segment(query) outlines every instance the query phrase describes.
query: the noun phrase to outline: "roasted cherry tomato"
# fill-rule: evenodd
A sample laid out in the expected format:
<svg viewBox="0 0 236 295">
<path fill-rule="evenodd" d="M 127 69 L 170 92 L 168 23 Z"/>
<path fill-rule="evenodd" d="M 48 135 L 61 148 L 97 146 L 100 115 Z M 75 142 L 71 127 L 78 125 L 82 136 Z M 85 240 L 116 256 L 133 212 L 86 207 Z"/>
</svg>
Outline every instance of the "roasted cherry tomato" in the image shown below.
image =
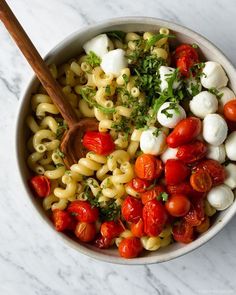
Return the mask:
<svg viewBox="0 0 236 295">
<path fill-rule="evenodd" d="M 131 231 L 134 236 L 137 237 L 142 238 L 140 237 L 144 236 L 144 224 L 142 218 L 140 218 L 137 223 L 132 223 L 131 226 Z"/>
<path fill-rule="evenodd" d="M 193 189 L 189 183 L 190 182 L 184 182 L 174 185 L 167 185 L 167 192 L 170 194 L 183 194 L 189 196 L 192 194 L 193 190 Z"/>
<path fill-rule="evenodd" d="M 191 73 L 191 68 L 192 68 L 195 63 L 196 65 L 196 61 L 192 60 L 189 56 L 183 56 L 177 60 L 176 65 L 182 75 L 186 77 L 189 77 Z"/>
<path fill-rule="evenodd" d="M 107 249 L 111 246 L 112 242 L 112 239 L 104 238 L 101 234 L 95 241 L 95 246 L 98 248 L 103 249 Z"/>
<path fill-rule="evenodd" d="M 161 185 L 156 185 L 155 187 L 141 194 L 141 199 L 143 204 L 145 205 L 147 202 L 157 198 L 162 192 L 165 192 L 165 188 Z"/>
<path fill-rule="evenodd" d="M 80 222 L 78 222 L 78 223 L 75 230 L 75 234 L 77 238 L 83 242 L 90 242 L 94 240 L 96 235 L 96 228 L 94 223 Z"/>
<path fill-rule="evenodd" d="M 155 199 L 146 203 L 143 208 L 143 212 L 144 230 L 145 234 L 149 236 L 158 236 L 161 232 L 168 219 L 168 215 L 164 205 L 159 201 Z"/>
<path fill-rule="evenodd" d="M 231 121 L 236 122 L 236 99 L 233 99 L 231 100 L 224 105 L 224 115 L 226 118 L 227 119 Z"/>
<path fill-rule="evenodd" d="M 223 183 L 226 177 L 226 173 L 224 168 L 218 161 L 210 159 L 206 160 L 204 160 L 199 163 L 195 168 L 196 171 L 200 169 L 202 169 L 206 171 L 210 174 L 212 181 L 212 185 L 215 186 Z"/>
<path fill-rule="evenodd" d="M 94 222 L 98 219 L 99 213 L 98 208 L 94 207 L 92 207 L 90 203 L 87 201 L 81 201 L 77 200 L 70 203 L 67 209 L 68 212 L 74 216 L 77 220 L 90 223 Z"/>
<path fill-rule="evenodd" d="M 102 223 L 100 230 L 101 234 L 103 237 L 111 240 L 112 239 L 119 236 L 122 231 L 123 233 L 123 229 L 124 230 L 120 223 L 113 221 L 106 221 Z"/>
<path fill-rule="evenodd" d="M 205 157 L 207 151 L 207 147 L 205 143 L 201 141 L 197 140 L 193 142 L 185 145 L 180 146 L 176 154 L 177 158 L 181 160 L 186 163 L 193 163 Z"/>
<path fill-rule="evenodd" d="M 49 179 L 46 176 L 38 175 L 33 177 L 29 180 L 29 184 L 36 196 L 41 197 L 45 197 L 49 195 L 50 193 L 50 183 Z"/>
<path fill-rule="evenodd" d="M 123 202 L 122 204 L 121 211 L 123 218 L 128 222 L 132 222 L 136 223 L 142 216 L 142 210 L 143 206 L 141 201 L 140 200 L 136 198 L 131 196 L 127 196 Z"/>
<path fill-rule="evenodd" d="M 134 170 L 135 168 L 135 172 L 138 177 L 144 180 L 152 180 L 159 177 L 161 174 L 163 170 L 163 166 L 161 160 L 158 159 L 154 156 L 147 154 L 141 154 L 136 160 Z"/>
<path fill-rule="evenodd" d="M 193 241 L 193 235 L 194 233 L 193 228 L 189 223 L 182 221 L 173 226 L 172 231 L 174 240 L 181 243 L 189 243 Z"/>
<path fill-rule="evenodd" d="M 203 221 L 205 216 L 204 211 L 204 205 L 202 197 L 201 199 L 193 199 L 191 205 L 189 212 L 184 216 L 184 220 L 189 224 L 192 226 L 196 226 L 200 225 L 202 221 Z"/>
<path fill-rule="evenodd" d="M 67 229 L 71 229 L 71 226 L 73 222 L 72 218 L 69 214 L 68 212 L 61 210 L 57 209 L 53 211 L 52 216 L 53 222 L 56 230 L 61 232 Z"/>
<path fill-rule="evenodd" d="M 175 49 L 174 54 L 174 59 L 177 60 L 182 57 L 184 56 L 188 56 L 192 59 L 196 61 L 199 59 L 197 51 L 192 45 L 188 44 L 181 44 Z"/>
<path fill-rule="evenodd" d="M 146 189 L 150 186 L 150 182 L 146 180 L 141 179 L 137 177 L 133 178 L 128 184 L 127 182 L 127 186 L 129 186 L 138 193 L 142 193 L 146 191 Z"/>
<path fill-rule="evenodd" d="M 173 131 L 169 134 L 167 138 L 167 142 L 168 146 L 172 148 L 176 148 L 180 146 L 188 143 L 195 139 L 200 133 L 201 131 L 201 121 L 199 118 L 193 117 L 188 117 L 188 118 L 181 120 L 176 126 Z"/>
<path fill-rule="evenodd" d="M 210 225 L 210 220 L 208 216 L 205 216 L 204 220 L 201 222 L 201 224 L 196 227 L 196 231 L 199 233 L 203 233 L 207 231 L 209 229 Z"/>
<path fill-rule="evenodd" d="M 180 217 L 185 216 L 188 212 L 190 208 L 190 204 L 191 204 L 189 200 L 185 195 L 181 194 L 174 194 L 176 195 L 171 195 L 165 203 L 165 206 L 167 210 L 170 215 L 176 217 Z"/>
<path fill-rule="evenodd" d="M 96 131 L 87 131 L 84 136 L 83 139 L 83 145 L 90 151 L 92 151 L 100 155 L 107 155 L 111 153 L 115 149 L 115 145 L 111 136 L 109 133 L 103 133 Z"/>
<path fill-rule="evenodd" d="M 198 191 L 199 192 L 206 192 L 210 190 L 212 186 L 212 180 L 210 175 L 206 170 L 200 169 L 196 171 L 196 172 L 191 175 L 190 179 L 190 183 L 194 190 Z"/>
<path fill-rule="evenodd" d="M 170 159 L 166 161 L 165 170 L 165 180 L 167 185 L 172 184 L 174 185 L 177 184 L 181 183 L 189 176 L 190 172 L 189 168 L 181 161 L 177 159 Z"/>
<path fill-rule="evenodd" d="M 135 237 L 128 237 L 130 238 L 126 238 L 121 241 L 118 248 L 120 256 L 124 257 L 125 258 L 134 258 L 138 256 L 142 251 L 143 248 L 139 238 Z"/>
</svg>

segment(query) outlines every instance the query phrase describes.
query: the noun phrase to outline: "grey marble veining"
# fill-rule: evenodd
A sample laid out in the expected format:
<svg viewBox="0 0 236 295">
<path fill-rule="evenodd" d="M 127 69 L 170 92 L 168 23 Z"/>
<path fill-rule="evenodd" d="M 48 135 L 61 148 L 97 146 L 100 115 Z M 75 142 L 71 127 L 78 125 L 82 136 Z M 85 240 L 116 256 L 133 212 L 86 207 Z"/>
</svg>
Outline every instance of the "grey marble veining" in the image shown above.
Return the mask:
<svg viewBox="0 0 236 295">
<path fill-rule="evenodd" d="M 163 264 L 147 266 L 134 266 L 130 267 L 101 263 L 84 256 L 69 248 L 59 240 L 55 239 L 51 232 L 40 220 L 22 192 L 18 176 L 15 170 L 14 147 L 14 122 L 20 97 L 32 72 L 20 53 L 13 43 L 4 27 L 0 23 L 0 128 L 1 132 L 0 147 L 0 263 L 0 295 L 7 295 L 85 295 L 110 294 L 149 295 L 153 294 L 168 295 L 214 294 L 227 295 L 236 293 L 236 282 L 235 278 L 236 266 L 236 217 L 231 221 L 226 228 L 213 239 L 201 248 L 181 258 Z M 236 34 L 234 28 L 234 21 L 236 10 L 236 2 L 232 0 L 210 0 L 204 1 L 182 0 L 175 1 L 171 0 L 141 0 L 137 1 L 121 0 L 117 1 L 105 0 L 50 0 L 46 1 L 38 0 L 8 0 L 9 3 L 42 55 L 46 54 L 49 50 L 66 36 L 82 26 L 104 19 L 118 16 L 133 15 L 146 15 L 171 20 L 194 29 L 208 38 L 224 51 L 227 56 L 236 64 Z"/>
</svg>

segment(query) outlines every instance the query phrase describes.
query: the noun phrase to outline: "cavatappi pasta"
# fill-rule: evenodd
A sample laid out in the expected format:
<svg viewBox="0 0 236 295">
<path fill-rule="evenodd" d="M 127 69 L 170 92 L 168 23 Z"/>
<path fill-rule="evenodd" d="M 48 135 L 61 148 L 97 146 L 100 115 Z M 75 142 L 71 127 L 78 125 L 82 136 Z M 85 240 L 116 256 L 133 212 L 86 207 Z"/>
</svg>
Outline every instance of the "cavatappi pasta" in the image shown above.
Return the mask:
<svg viewBox="0 0 236 295">
<path fill-rule="evenodd" d="M 130 258 L 138 256 L 142 250 L 157 251 L 174 242 L 190 243 L 199 232 L 197 228 L 201 224 L 201 233 L 209 228 L 209 218 L 215 214 L 217 210 L 224 210 L 234 201 L 232 190 L 236 188 L 235 174 L 236 166 L 230 167 L 227 179 L 223 164 L 226 159 L 236 161 L 236 155 L 227 141 L 228 128 L 222 114 L 222 105 L 230 101 L 224 94 L 228 79 L 222 67 L 217 63 L 200 61 L 196 44 L 182 44 L 173 48 L 172 40 L 173 36 L 167 28 L 160 28 L 159 32 L 122 32 L 116 31 L 98 35 L 84 44 L 82 53 L 62 65 L 50 64 L 50 71 L 60 85 L 65 96 L 74 109 L 79 119 L 87 118 L 96 119 L 98 123 L 98 131 L 88 131 L 85 126 L 82 144 L 87 150 L 86 155 L 68 168 L 64 162 L 64 155 L 60 149 L 61 140 L 68 127 L 54 104 L 41 85 L 31 99 L 31 111 L 25 121 L 31 133 L 27 142 L 28 155 L 27 162 L 29 169 L 35 174 L 30 181 L 31 186 L 37 196 L 43 198 L 42 205 L 52 216 L 57 231 L 73 231 L 78 239 L 83 242 L 91 242 L 102 249 L 117 245 L 121 257 Z M 221 124 L 220 132 L 207 132 L 212 128 Z M 232 132 L 230 142 L 236 143 L 236 135 Z M 182 128 L 183 135 L 178 135 L 178 128 Z M 184 128 L 192 129 L 191 135 Z M 177 127 L 184 121 L 185 127 Z"/>
</svg>

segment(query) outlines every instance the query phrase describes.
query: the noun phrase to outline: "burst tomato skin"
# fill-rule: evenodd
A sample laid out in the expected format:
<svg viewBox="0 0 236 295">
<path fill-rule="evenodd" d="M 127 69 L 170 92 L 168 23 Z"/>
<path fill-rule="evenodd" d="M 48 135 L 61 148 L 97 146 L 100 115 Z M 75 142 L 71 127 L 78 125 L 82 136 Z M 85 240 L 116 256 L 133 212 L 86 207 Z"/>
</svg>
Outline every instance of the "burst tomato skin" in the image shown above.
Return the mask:
<svg viewBox="0 0 236 295">
<path fill-rule="evenodd" d="M 175 61 L 184 56 L 189 56 L 189 57 L 197 62 L 199 60 L 198 53 L 196 49 L 191 46 L 193 45 L 187 44 L 181 44 L 175 49 L 174 56 Z"/>
<path fill-rule="evenodd" d="M 178 184 L 184 182 L 188 176 L 189 176 L 190 172 L 189 168 L 181 161 L 177 159 L 168 159 L 165 166 L 165 176 L 166 184 L 169 185 L 169 184 L 172 185 Z"/>
<path fill-rule="evenodd" d="M 81 201 L 77 200 L 70 203 L 67 209 L 68 212 L 74 216 L 79 221 L 91 223 L 95 222 L 98 218 L 99 214 L 98 208 L 94 207 L 92 207 L 90 203 L 87 201 Z"/>
<path fill-rule="evenodd" d="M 156 185 L 155 187 L 141 194 L 141 199 L 144 206 L 147 202 L 157 198 L 162 192 L 165 192 L 165 190 L 164 186 L 160 185 Z"/>
<path fill-rule="evenodd" d="M 95 246 L 98 248 L 103 249 L 107 249 L 111 246 L 112 242 L 112 240 L 111 239 L 105 238 L 101 235 L 95 240 Z"/>
<path fill-rule="evenodd" d="M 90 242 L 94 240 L 96 235 L 96 228 L 94 224 L 95 223 L 79 222 L 78 223 L 75 230 L 75 234 L 77 238 L 83 242 Z"/>
<path fill-rule="evenodd" d="M 161 232 L 168 219 L 168 215 L 164 205 L 160 202 L 155 199 L 148 202 L 147 202 L 143 208 L 143 212 L 144 230 L 145 234 L 149 236 L 158 236 Z"/>
<path fill-rule="evenodd" d="M 131 226 L 131 231 L 134 236 L 135 237 L 142 238 L 140 237 L 144 236 L 144 224 L 142 218 L 140 218 L 137 223 L 132 223 Z"/>
<path fill-rule="evenodd" d="M 65 230 L 70 229 L 73 222 L 72 218 L 69 214 L 68 212 L 61 210 L 57 209 L 53 211 L 52 216 L 53 222 L 56 230 L 60 232 L 64 231 Z"/>
<path fill-rule="evenodd" d="M 141 179 L 137 177 L 134 178 L 126 185 L 129 186 L 138 193 L 142 193 L 146 191 L 146 189 L 150 186 L 150 182 L 146 180 Z"/>
<path fill-rule="evenodd" d="M 159 177 L 161 174 L 163 170 L 163 166 L 161 160 L 157 159 L 155 156 L 147 154 L 141 154 L 136 160 L 134 169 L 137 176 L 142 179 L 145 180 L 149 181 Z"/>
<path fill-rule="evenodd" d="M 33 177 L 29 180 L 29 184 L 36 196 L 43 198 L 49 195 L 50 193 L 50 183 L 49 179 L 45 176 L 41 175 L 38 175 Z"/>
<path fill-rule="evenodd" d="M 197 164 L 195 168 L 196 171 L 200 169 L 202 169 L 206 171 L 210 174 L 212 181 L 212 185 L 215 186 L 223 183 L 226 177 L 226 173 L 224 168 L 218 161 L 210 159 L 206 160 L 204 160 Z"/>
<path fill-rule="evenodd" d="M 190 202 L 188 198 L 185 195 L 181 194 L 174 194 L 176 195 L 171 195 L 168 199 L 165 204 L 165 206 L 167 210 L 170 215 L 176 217 L 180 217 L 185 216 L 188 212 L 190 208 Z"/>
<path fill-rule="evenodd" d="M 173 131 L 169 134 L 167 138 L 167 142 L 168 146 L 172 148 L 176 148 L 180 146 L 188 143 L 195 139 L 200 133 L 201 131 L 201 121 L 199 118 L 193 117 L 188 117 L 188 118 L 181 120 L 176 126 Z"/>
<path fill-rule="evenodd" d="M 190 183 L 194 190 L 195 190 L 202 193 L 206 192 L 210 190 L 212 186 L 212 180 L 210 175 L 206 170 L 200 169 L 191 175 L 190 179 Z"/>
<path fill-rule="evenodd" d="M 204 219 L 205 215 L 204 211 L 204 207 L 203 198 L 199 199 L 193 199 L 192 202 L 189 212 L 184 217 L 185 222 L 186 222 L 192 226 L 197 226 L 201 224 L 201 223 Z"/>
<path fill-rule="evenodd" d="M 197 61 L 192 60 L 189 56 L 183 56 L 181 57 L 177 60 L 176 65 L 182 75 L 182 76 L 189 77 L 191 72 L 191 69 L 196 62 Z"/>
<path fill-rule="evenodd" d="M 84 136 L 83 139 L 83 143 L 84 147 L 88 149 L 90 151 L 92 151 L 100 155 L 107 155 L 114 151 L 115 147 L 115 145 L 111 136 L 109 133 L 104 133 L 96 131 L 87 131 Z"/>
<path fill-rule="evenodd" d="M 233 122 L 236 122 L 236 99 L 233 99 L 231 100 L 224 105 L 224 110 L 223 108 L 224 115 L 226 118 L 227 119 Z"/>
<path fill-rule="evenodd" d="M 139 238 L 135 237 L 129 237 L 131 238 L 126 238 L 122 240 L 118 247 L 119 253 L 121 257 L 129 259 L 130 258 L 134 258 L 138 256 L 142 251 L 143 248 Z"/>
<path fill-rule="evenodd" d="M 123 218 L 128 222 L 132 222 L 136 223 L 142 216 L 142 210 L 143 206 L 141 201 L 138 199 L 131 196 L 127 196 L 122 204 L 121 211 Z"/>
<path fill-rule="evenodd" d="M 191 195 L 193 191 L 192 186 L 188 183 L 190 182 L 184 182 L 174 185 L 167 185 L 167 192 L 170 194 L 183 194 L 189 196 Z"/>
<path fill-rule="evenodd" d="M 194 237 L 193 238 L 194 230 L 193 232 L 193 227 L 189 224 L 186 222 L 182 221 L 179 223 L 174 225 L 172 229 L 173 237 L 175 241 L 182 243 L 188 243 L 192 242 Z"/>
<path fill-rule="evenodd" d="M 106 221 L 102 223 L 100 230 L 101 234 L 103 237 L 111 240 L 112 239 L 119 236 L 123 231 L 124 230 L 122 226 L 118 223 L 114 221 Z"/>
<path fill-rule="evenodd" d="M 177 158 L 188 164 L 196 162 L 205 157 L 207 151 L 207 147 L 205 143 L 199 140 L 197 140 L 193 142 L 179 147 L 178 150 L 176 154 Z"/>
</svg>

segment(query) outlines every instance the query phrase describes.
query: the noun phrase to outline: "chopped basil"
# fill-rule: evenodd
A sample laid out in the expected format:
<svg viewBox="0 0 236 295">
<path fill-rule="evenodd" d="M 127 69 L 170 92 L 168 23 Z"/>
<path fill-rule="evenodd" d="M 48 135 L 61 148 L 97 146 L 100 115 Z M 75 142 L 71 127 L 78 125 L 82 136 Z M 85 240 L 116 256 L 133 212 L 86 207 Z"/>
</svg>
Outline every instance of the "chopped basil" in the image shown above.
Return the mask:
<svg viewBox="0 0 236 295">
<path fill-rule="evenodd" d="M 86 62 L 93 68 L 99 66 L 101 62 L 101 58 L 98 56 L 92 51 L 91 51 L 87 54 L 86 58 Z"/>
</svg>

